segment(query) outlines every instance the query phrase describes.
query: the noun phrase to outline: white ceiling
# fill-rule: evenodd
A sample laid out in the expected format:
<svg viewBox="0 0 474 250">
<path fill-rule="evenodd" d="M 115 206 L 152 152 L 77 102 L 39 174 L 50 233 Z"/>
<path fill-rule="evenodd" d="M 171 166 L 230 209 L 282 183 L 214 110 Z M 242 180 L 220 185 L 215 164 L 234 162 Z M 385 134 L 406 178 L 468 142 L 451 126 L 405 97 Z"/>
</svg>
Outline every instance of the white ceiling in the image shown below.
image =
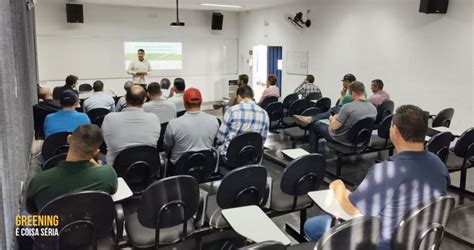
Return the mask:
<svg viewBox="0 0 474 250">
<path fill-rule="evenodd" d="M 236 11 L 249 10 L 281 5 L 290 3 L 294 3 L 305 2 L 309 0 L 179 0 L 179 8 L 187 9 L 208 10 L 217 10 Z M 112 5 L 142 6 L 143 7 L 170 8 L 175 8 L 176 4 L 176 0 L 77 0 L 70 2 L 103 4 Z M 200 6 L 201 3 L 223 4 L 232 5 L 239 5 L 245 7 L 238 9 L 230 8 L 214 7 Z"/>
</svg>

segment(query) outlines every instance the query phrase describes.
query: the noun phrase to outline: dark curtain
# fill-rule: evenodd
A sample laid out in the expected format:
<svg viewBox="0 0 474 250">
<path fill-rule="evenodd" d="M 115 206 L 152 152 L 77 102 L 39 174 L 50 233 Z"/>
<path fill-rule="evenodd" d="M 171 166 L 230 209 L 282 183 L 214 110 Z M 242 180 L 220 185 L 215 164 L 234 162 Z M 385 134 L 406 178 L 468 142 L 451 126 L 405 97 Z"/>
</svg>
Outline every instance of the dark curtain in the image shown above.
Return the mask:
<svg viewBox="0 0 474 250">
<path fill-rule="evenodd" d="M 278 47 L 270 46 L 268 47 L 267 56 L 268 68 L 267 70 L 268 74 L 272 74 L 276 75 L 278 80 L 278 84 L 277 85 L 280 91 L 280 97 L 281 95 L 282 71 L 278 69 L 278 60 L 282 60 L 282 47 Z"/>
</svg>

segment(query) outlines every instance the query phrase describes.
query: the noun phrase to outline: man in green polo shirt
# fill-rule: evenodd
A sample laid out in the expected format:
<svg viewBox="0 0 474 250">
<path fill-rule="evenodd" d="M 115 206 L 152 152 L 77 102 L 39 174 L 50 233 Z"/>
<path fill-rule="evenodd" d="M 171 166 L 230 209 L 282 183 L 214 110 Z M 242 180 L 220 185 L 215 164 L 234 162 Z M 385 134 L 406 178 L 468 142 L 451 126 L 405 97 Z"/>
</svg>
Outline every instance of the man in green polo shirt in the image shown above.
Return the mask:
<svg viewBox="0 0 474 250">
<path fill-rule="evenodd" d="M 97 165 L 94 159 L 99 153 L 99 146 L 102 144 L 103 136 L 100 128 L 95 125 L 82 125 L 75 130 L 73 134 L 68 137 L 68 144 L 70 145 L 66 160 L 60 163 L 55 167 L 41 172 L 34 176 L 27 189 L 27 209 L 29 213 L 34 213 L 41 209 L 48 202 L 61 195 L 72 192 L 89 191 L 103 191 L 110 194 L 116 193 L 117 187 L 117 175 L 112 167 Z"/>
<path fill-rule="evenodd" d="M 339 100 L 339 105 L 341 106 L 348 103 L 352 102 L 352 99 L 350 95 L 348 90 L 350 83 L 356 81 L 356 77 L 352 74 L 349 73 L 349 74 L 344 75 L 343 80 L 342 78 L 343 88 L 341 91 L 340 97 Z"/>
</svg>

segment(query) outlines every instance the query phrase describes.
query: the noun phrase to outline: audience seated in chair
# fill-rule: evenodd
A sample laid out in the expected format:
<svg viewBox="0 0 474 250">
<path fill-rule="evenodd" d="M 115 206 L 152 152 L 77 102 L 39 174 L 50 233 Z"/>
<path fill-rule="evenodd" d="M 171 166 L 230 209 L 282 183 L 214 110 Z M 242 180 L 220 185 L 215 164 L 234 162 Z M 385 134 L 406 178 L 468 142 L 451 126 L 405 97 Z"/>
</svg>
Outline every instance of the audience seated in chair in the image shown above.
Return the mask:
<svg viewBox="0 0 474 250">
<path fill-rule="evenodd" d="M 377 106 L 381 105 L 384 101 L 389 100 L 390 100 L 390 98 L 389 94 L 385 91 L 383 89 L 384 85 L 383 81 L 379 79 L 376 79 L 372 81 L 371 86 L 371 90 L 373 93 L 374 94 L 367 98 L 373 105 L 377 107 Z"/>
<path fill-rule="evenodd" d="M 126 101 L 125 96 L 121 96 L 115 105 L 114 111 L 116 112 L 120 112 L 123 109 L 127 107 L 127 105 Z M 132 81 L 126 81 L 124 85 L 124 90 L 128 93 L 130 89 L 134 84 Z"/>
<path fill-rule="evenodd" d="M 356 122 L 365 118 L 373 118 L 374 120 L 377 113 L 376 109 L 365 97 L 365 91 L 364 84 L 355 80 L 349 85 L 349 89 L 348 91 L 353 101 L 343 106 L 337 115 L 331 115 L 329 118 L 329 125 L 320 121 L 311 124 L 309 130 L 309 135 L 310 151 L 316 154 L 319 150 L 319 139 L 323 138 L 329 141 L 335 141 L 343 144 L 348 143 L 346 135 L 350 129 Z M 297 119 L 298 122 L 304 126 L 309 124 L 300 121 L 302 120 Z"/>
<path fill-rule="evenodd" d="M 60 99 L 60 103 L 63 109 L 56 112 L 45 117 L 44 126 L 44 130 L 45 138 L 55 133 L 62 132 L 72 132 L 81 125 L 87 124 L 91 124 L 89 117 L 84 113 L 79 112 L 75 110 L 79 103 L 78 95 L 75 91 L 71 90 L 67 90 L 62 93 L 62 95 Z"/>
<path fill-rule="evenodd" d="M 267 86 L 265 90 L 263 92 L 261 97 L 259 101 L 259 104 L 261 104 L 265 98 L 269 97 L 270 96 L 274 96 L 279 97 L 280 95 L 280 91 L 278 87 L 276 86 L 278 81 L 276 76 L 271 74 L 269 75 L 268 75 L 266 84 Z"/>
<path fill-rule="evenodd" d="M 114 112 L 107 115 L 104 119 L 102 126 L 104 137 L 107 147 L 107 164 L 113 165 L 115 157 L 117 156 L 119 152 L 130 146 L 146 145 L 156 147 L 160 134 L 160 120 L 155 114 L 147 113 L 143 110 L 143 106 L 146 96 L 146 92 L 141 85 L 134 85 L 126 95 L 127 107 L 120 112 Z"/>
<path fill-rule="evenodd" d="M 26 195 L 27 199 L 27 208 L 28 212 L 32 213 L 36 212 L 43 207 L 46 203 L 63 194 L 82 191 L 103 191 L 110 194 L 116 193 L 117 185 L 117 175 L 111 166 L 99 166 L 94 159 L 99 154 L 99 147 L 103 140 L 101 129 L 95 125 L 82 125 L 75 130 L 73 134 L 68 136 L 69 150 L 65 161 L 59 163 L 56 167 L 40 172 L 32 178 L 28 186 Z"/>
<path fill-rule="evenodd" d="M 177 113 L 176 109 L 176 105 L 172 102 L 163 97 L 161 88 L 159 83 L 153 82 L 148 85 L 147 89 L 149 101 L 143 105 L 143 109 L 148 113 L 153 113 L 159 117 L 161 124 L 166 123 L 175 118 L 176 118 Z"/>
<path fill-rule="evenodd" d="M 248 85 L 244 85 L 237 90 L 237 100 L 239 104 L 231 107 L 226 111 L 217 137 L 219 142 L 223 144 L 220 149 L 220 155 L 225 157 L 230 141 L 237 136 L 249 132 L 255 132 L 261 134 L 264 144 L 268 134 L 269 128 L 269 118 L 267 112 L 256 104 L 253 100 L 254 96 L 252 88 Z"/>
<path fill-rule="evenodd" d="M 183 98 L 186 109 L 186 113 L 182 116 L 169 122 L 165 134 L 163 144 L 164 149 L 170 153 L 170 164 L 168 166 L 168 175 L 173 174 L 173 167 L 177 162 L 181 156 L 187 152 L 207 150 L 213 147 L 214 140 L 219 129 L 219 124 L 217 119 L 213 116 L 201 111 L 202 97 L 200 91 L 195 88 L 189 88 L 184 93 Z"/>
<path fill-rule="evenodd" d="M 328 119 L 331 115 L 338 114 L 343 105 L 352 102 L 352 99 L 350 95 L 348 90 L 350 83 L 356 81 L 356 77 L 352 74 L 348 74 L 344 75 L 342 82 L 343 84 L 343 88 L 341 91 L 340 96 L 334 107 L 330 108 L 328 111 L 312 116 L 295 116 L 296 120 L 300 120 L 300 124 L 306 124 L 314 123 L 320 120 L 324 119 Z"/>
<path fill-rule="evenodd" d="M 237 87 L 239 88 L 244 85 L 247 85 L 249 80 L 249 79 L 248 75 L 244 74 L 242 74 L 238 76 Z M 231 107 L 238 104 L 237 99 L 237 95 L 236 93 L 232 93 L 230 97 L 229 103 L 228 106 Z"/>
<path fill-rule="evenodd" d="M 63 92 L 66 90 L 72 90 L 76 91 L 74 89 L 77 83 L 78 77 L 74 75 L 69 75 L 65 80 L 65 84 L 64 86 L 56 87 L 53 90 L 53 99 L 56 100 L 60 100 Z M 78 93 L 77 90 L 76 92 Z"/>
<path fill-rule="evenodd" d="M 164 99 L 168 99 L 170 92 L 170 87 L 171 83 L 169 79 L 167 78 L 162 78 L 160 82 L 160 86 L 162 93 L 161 98 Z"/>
<path fill-rule="evenodd" d="M 185 110 L 183 98 L 183 95 L 186 87 L 184 78 L 176 78 L 174 81 L 173 85 L 174 85 L 172 89 L 170 90 L 170 94 L 168 100 L 172 101 L 176 106 L 177 113 Z"/>
<path fill-rule="evenodd" d="M 53 99 L 50 89 L 43 87 L 38 87 L 38 96 L 39 102 L 33 106 L 34 125 L 35 129 L 35 137 L 38 139 L 44 139 L 44 129 L 43 127 L 45 118 L 49 114 L 54 113 L 63 108 L 58 101 Z"/>
<path fill-rule="evenodd" d="M 425 136 L 428 125 L 428 115 L 418 107 L 410 105 L 405 105 L 398 108 L 395 113 L 390 131 L 390 136 L 398 154 L 383 162 L 375 164 L 368 172 L 365 178 L 355 191 L 351 193 L 340 180 L 333 181 L 329 187 L 334 193 L 336 198 L 346 212 L 353 215 L 359 213 L 365 216 L 375 216 L 381 219 L 381 237 L 378 249 L 391 249 L 391 239 L 396 227 L 405 214 L 422 202 L 431 198 L 446 194 L 450 180 L 448 172 L 443 162 L 435 155 L 425 150 L 424 145 Z M 329 228 L 331 218 L 327 216 L 319 216 L 309 219 L 305 224 L 305 235 L 312 240 L 316 240 Z"/>
<path fill-rule="evenodd" d="M 93 83 L 93 86 L 94 94 L 85 100 L 83 105 L 83 109 L 85 113 L 93 109 L 99 108 L 103 108 L 108 110 L 113 111 L 115 106 L 115 102 L 112 96 L 103 92 L 104 88 L 104 84 L 102 81 L 98 80 Z"/>
<path fill-rule="evenodd" d="M 310 93 L 318 93 L 321 99 L 322 95 L 320 88 L 314 84 L 315 79 L 313 75 L 307 75 L 304 81 L 295 89 L 294 93 L 295 93 L 302 96 L 302 98 L 306 98 Z"/>
</svg>

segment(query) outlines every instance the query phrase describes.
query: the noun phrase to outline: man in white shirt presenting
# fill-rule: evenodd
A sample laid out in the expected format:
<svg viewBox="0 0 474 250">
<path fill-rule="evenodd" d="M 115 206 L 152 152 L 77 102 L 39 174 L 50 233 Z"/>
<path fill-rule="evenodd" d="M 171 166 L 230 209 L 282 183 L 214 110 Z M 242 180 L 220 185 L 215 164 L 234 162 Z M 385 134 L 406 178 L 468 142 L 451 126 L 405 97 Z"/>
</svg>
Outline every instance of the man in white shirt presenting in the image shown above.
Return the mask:
<svg viewBox="0 0 474 250">
<path fill-rule="evenodd" d="M 138 60 L 135 60 L 130 63 L 128 68 L 127 73 L 132 75 L 133 77 L 133 82 L 136 84 L 146 84 L 145 81 L 145 76 L 151 71 L 151 67 L 150 63 L 146 60 L 144 59 L 145 53 L 144 49 L 139 49 L 138 52 Z"/>
</svg>

